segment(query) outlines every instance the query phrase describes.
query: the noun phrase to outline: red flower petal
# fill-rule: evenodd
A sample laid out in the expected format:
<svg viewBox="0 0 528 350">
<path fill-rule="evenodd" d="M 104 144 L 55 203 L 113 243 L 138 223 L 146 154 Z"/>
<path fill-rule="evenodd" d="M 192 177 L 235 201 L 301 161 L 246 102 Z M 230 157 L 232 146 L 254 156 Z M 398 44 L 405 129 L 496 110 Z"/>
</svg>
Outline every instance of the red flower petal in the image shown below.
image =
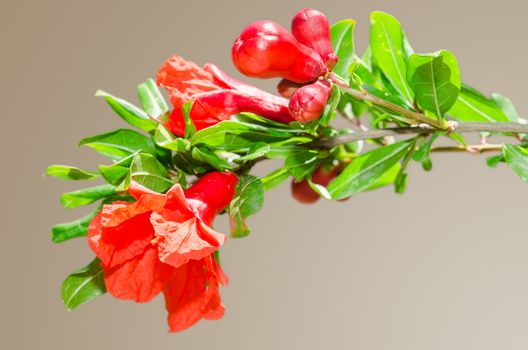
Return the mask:
<svg viewBox="0 0 528 350">
<path fill-rule="evenodd" d="M 166 306 L 168 313 L 168 321 L 171 333 L 183 330 L 193 325 L 202 318 L 209 319 L 219 319 L 224 313 L 224 307 L 221 302 L 218 285 L 217 275 L 215 271 L 211 271 L 210 268 L 214 268 L 212 261 L 214 258 L 211 256 L 199 261 L 191 261 L 176 270 L 172 278 L 163 290 L 165 296 Z"/>
<path fill-rule="evenodd" d="M 152 213 L 151 220 L 156 236 L 161 238 L 158 244 L 159 256 L 161 261 L 176 268 L 181 266 L 191 260 L 199 260 L 212 254 L 225 240 L 225 236 L 209 228 L 198 219 L 194 217 L 184 222 L 179 222 L 169 221 L 157 213 Z"/>
<path fill-rule="evenodd" d="M 223 88 L 225 86 L 220 86 L 214 82 L 214 80 L 210 73 L 207 72 L 192 62 L 188 61 L 177 55 L 172 55 L 162 66 L 157 75 L 157 83 L 169 92 L 171 102 L 175 107 L 175 109 L 180 109 L 188 101 L 192 99 L 198 94 Z"/>
<path fill-rule="evenodd" d="M 89 227 L 88 237 L 89 245 L 97 256 L 101 259 L 103 264 L 108 267 L 114 267 L 123 263 L 141 254 L 150 243 L 154 236 L 154 230 L 150 222 L 150 211 L 134 216 L 114 227 L 103 227 L 103 217 L 104 213 L 99 213 L 92 221 Z M 118 203 L 114 206 L 124 209 L 122 203 Z"/>
<path fill-rule="evenodd" d="M 159 261 L 156 246 L 148 246 L 143 254 L 118 266 L 111 268 L 107 268 L 103 263 L 103 269 L 107 291 L 115 297 L 126 300 L 133 300 L 137 302 L 148 302 L 161 292 L 162 288 L 170 278 L 174 270 L 173 268 Z"/>
</svg>

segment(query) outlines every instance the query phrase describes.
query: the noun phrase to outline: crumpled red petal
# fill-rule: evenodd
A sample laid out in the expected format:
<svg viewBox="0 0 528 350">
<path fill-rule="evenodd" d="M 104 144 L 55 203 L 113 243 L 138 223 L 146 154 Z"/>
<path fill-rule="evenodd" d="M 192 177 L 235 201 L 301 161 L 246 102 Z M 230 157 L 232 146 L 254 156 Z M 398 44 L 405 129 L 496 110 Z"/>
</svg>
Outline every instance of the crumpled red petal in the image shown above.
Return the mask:
<svg viewBox="0 0 528 350">
<path fill-rule="evenodd" d="M 136 302 L 148 302 L 161 292 L 164 286 L 171 277 L 174 270 L 171 266 L 165 264 L 159 261 L 158 254 L 156 247 L 152 245 L 145 249 L 142 254 L 118 266 L 112 268 L 106 267 L 103 263 L 103 270 L 107 291 L 115 297 L 121 299 L 128 300 L 132 300 Z"/>
<path fill-rule="evenodd" d="M 188 328 L 198 322 L 201 318 L 210 319 L 217 319 L 222 317 L 224 313 L 224 307 L 221 302 L 218 285 L 217 274 L 213 271 L 209 270 L 208 267 L 215 269 L 211 262 L 214 257 L 210 256 L 202 260 L 196 261 L 191 261 L 176 270 L 172 278 L 167 284 L 163 291 L 166 303 L 166 308 L 168 312 L 168 321 L 171 332 L 177 332 Z"/>
<path fill-rule="evenodd" d="M 104 214 L 101 212 L 94 218 L 89 226 L 88 235 L 88 241 L 90 246 L 94 252 L 101 260 L 104 265 L 110 268 L 121 264 L 143 253 L 146 247 L 149 246 L 154 234 L 154 230 L 150 222 L 150 212 L 146 212 L 135 216 L 114 227 L 104 227 L 102 223 Z M 123 203 L 116 203 L 117 207 Z"/>
</svg>

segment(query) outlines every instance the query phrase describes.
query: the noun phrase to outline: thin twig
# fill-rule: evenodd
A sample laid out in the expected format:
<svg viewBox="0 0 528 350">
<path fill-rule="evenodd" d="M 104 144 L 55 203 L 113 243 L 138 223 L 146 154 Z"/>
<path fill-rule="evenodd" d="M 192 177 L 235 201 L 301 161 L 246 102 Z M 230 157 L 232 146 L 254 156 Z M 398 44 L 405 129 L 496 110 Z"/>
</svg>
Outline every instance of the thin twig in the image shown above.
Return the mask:
<svg viewBox="0 0 528 350">
<path fill-rule="evenodd" d="M 356 132 L 352 134 L 339 135 L 334 137 L 316 140 L 309 144 L 308 147 L 319 148 L 331 148 L 339 145 L 362 140 L 382 138 L 389 136 L 396 136 L 412 134 L 416 135 L 420 134 L 424 135 L 434 133 L 439 131 L 432 128 L 417 126 L 405 127 L 378 129 Z M 454 127 L 452 132 L 459 133 L 485 132 L 502 133 L 528 133 L 528 124 L 512 123 L 508 122 L 500 123 L 474 122 L 460 123 Z"/>
</svg>

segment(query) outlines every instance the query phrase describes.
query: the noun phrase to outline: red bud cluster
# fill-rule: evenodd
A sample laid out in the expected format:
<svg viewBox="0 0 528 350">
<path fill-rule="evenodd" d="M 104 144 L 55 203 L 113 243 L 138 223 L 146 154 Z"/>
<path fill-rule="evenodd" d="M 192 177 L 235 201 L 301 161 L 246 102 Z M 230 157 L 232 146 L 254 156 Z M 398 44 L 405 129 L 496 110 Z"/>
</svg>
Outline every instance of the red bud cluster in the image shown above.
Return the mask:
<svg viewBox="0 0 528 350">
<path fill-rule="evenodd" d="M 332 47 L 330 36 L 330 28 L 328 20 L 324 14 L 316 10 L 307 8 L 300 11 L 292 18 L 292 34 L 275 22 L 265 21 L 254 22 L 244 29 L 235 41 L 232 50 L 233 62 L 240 72 L 251 77 L 264 78 L 283 77 L 278 86 L 278 90 L 281 95 L 290 99 L 289 110 L 292 117 L 299 122 L 307 122 L 320 118 L 331 92 L 331 84 L 323 80 L 336 64 L 338 59 Z"/>
</svg>

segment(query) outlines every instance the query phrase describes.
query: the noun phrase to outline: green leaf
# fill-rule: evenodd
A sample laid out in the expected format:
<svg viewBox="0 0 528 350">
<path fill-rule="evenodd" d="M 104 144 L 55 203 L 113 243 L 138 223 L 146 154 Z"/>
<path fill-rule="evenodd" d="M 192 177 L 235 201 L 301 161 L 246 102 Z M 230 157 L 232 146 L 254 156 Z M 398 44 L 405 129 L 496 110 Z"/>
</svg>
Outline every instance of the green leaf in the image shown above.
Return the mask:
<svg viewBox="0 0 528 350">
<path fill-rule="evenodd" d="M 370 44 L 372 52 L 372 56 L 373 60 L 382 72 L 401 95 L 409 102 L 413 102 L 413 95 L 411 90 L 407 83 L 406 77 L 407 73 L 407 66 L 404 47 L 405 41 L 405 35 L 398 20 L 394 17 L 384 12 L 373 12 L 371 16 Z"/>
<path fill-rule="evenodd" d="M 165 101 L 159 89 L 153 79 L 149 79 L 144 83 L 138 85 L 137 90 L 138 96 L 140 100 L 142 107 L 150 116 L 163 121 L 162 119 L 169 110 L 168 106 Z"/>
<path fill-rule="evenodd" d="M 488 166 L 493 168 L 497 166 L 500 162 L 504 162 L 505 160 L 503 155 L 501 154 L 502 155 L 491 156 L 486 159 L 487 164 Z"/>
<path fill-rule="evenodd" d="M 271 146 L 263 142 L 257 142 L 247 151 L 246 155 L 235 159 L 235 162 L 239 163 L 247 161 L 256 159 L 264 156 L 271 150 Z"/>
<path fill-rule="evenodd" d="M 176 137 L 168 130 L 163 126 L 159 125 L 155 133 L 153 138 L 155 143 L 159 146 L 176 152 L 186 152 L 190 150 L 190 141 L 186 139 L 182 138 Z"/>
<path fill-rule="evenodd" d="M 503 150 L 503 155 L 506 162 L 524 181 L 528 181 L 528 150 L 520 146 L 514 145 L 504 145 Z"/>
<path fill-rule="evenodd" d="M 507 122 L 511 120 L 508 117 L 502 110 L 496 101 L 485 96 L 477 90 L 466 85 L 462 84 L 461 92 L 455 105 L 450 109 L 448 114 L 461 121 L 468 122 Z"/>
<path fill-rule="evenodd" d="M 344 169 L 342 173 L 331 182 L 327 188 L 333 199 L 342 199 L 363 191 L 368 189 L 387 173 L 403 156 L 407 152 L 409 145 L 409 141 L 405 141 L 378 148 L 368 152 L 356 158 Z"/>
<path fill-rule="evenodd" d="M 68 276 L 64 281 L 62 287 L 62 301 L 68 310 L 72 310 L 102 294 L 106 293 L 106 289 L 103 272 L 101 265 L 101 261 L 96 257 L 90 264 L 76 271 Z"/>
<path fill-rule="evenodd" d="M 85 236 L 87 235 L 89 225 L 92 220 L 97 214 L 101 208 L 98 209 L 79 219 L 71 222 L 58 224 L 52 227 L 52 241 L 55 243 L 60 243 L 67 240 L 74 238 Z"/>
<path fill-rule="evenodd" d="M 263 184 L 259 178 L 251 175 L 245 175 L 239 177 L 235 194 L 229 206 L 229 212 L 231 227 L 231 235 L 238 238 L 247 236 L 250 232 L 250 230 L 246 223 L 246 218 L 257 213 L 262 208 L 264 197 L 264 189 Z"/>
<path fill-rule="evenodd" d="M 445 49 L 432 54 L 414 54 L 410 56 L 408 63 L 408 70 L 407 79 L 414 92 L 416 101 L 421 108 L 432 113 L 439 118 L 443 118 L 445 113 L 456 103 L 461 87 L 461 83 L 460 74 L 457 61 L 454 55 Z"/>
<path fill-rule="evenodd" d="M 48 175 L 65 180 L 88 180 L 97 178 L 100 175 L 94 172 L 93 172 L 80 169 L 76 167 L 63 165 L 50 165 L 46 171 L 46 175 Z"/>
<path fill-rule="evenodd" d="M 140 153 L 134 156 L 130 168 L 130 179 L 156 192 L 162 193 L 171 187 L 174 183 L 168 178 L 168 174 L 166 169 L 153 155 L 142 153 Z"/>
<path fill-rule="evenodd" d="M 118 130 L 86 138 L 80 141 L 79 145 L 85 145 L 91 147 L 101 154 L 106 156 L 112 160 L 119 161 L 139 151 L 150 154 L 155 156 L 158 152 L 152 140 L 149 138 L 135 131 L 128 129 L 118 129 Z"/>
<path fill-rule="evenodd" d="M 79 190 L 63 194 L 61 198 L 61 204 L 66 208 L 74 208 L 80 206 L 91 204 L 99 199 L 107 197 L 115 194 L 115 187 L 111 185 L 105 184 L 107 185 L 102 185 Z"/>
<path fill-rule="evenodd" d="M 192 146 L 203 144 L 215 149 L 221 149 L 234 151 L 241 150 L 248 150 L 256 143 L 261 142 L 270 143 L 288 139 L 292 136 L 292 133 L 284 130 L 270 128 L 265 126 L 248 124 L 231 120 L 223 121 L 213 126 L 198 131 L 191 139 Z M 312 138 L 306 137 L 306 143 Z"/>
<path fill-rule="evenodd" d="M 142 110 L 128 102 L 122 99 L 116 97 L 102 90 L 98 90 L 94 96 L 103 97 L 109 106 L 124 120 L 131 125 L 147 132 L 150 132 L 155 130 L 157 126 L 157 123 L 149 118 L 148 114 Z"/>
<path fill-rule="evenodd" d="M 195 133 L 196 132 L 196 128 L 193 121 L 190 116 L 191 110 L 193 105 L 193 101 L 192 100 L 185 103 L 182 107 L 182 111 L 184 119 L 185 127 L 184 138 L 186 139 L 190 139 Z"/>
<path fill-rule="evenodd" d="M 318 156 L 318 152 L 314 150 L 303 150 L 303 151 L 293 154 L 286 159 L 285 164 L 286 168 L 292 176 L 294 176 L 297 181 L 301 181 L 308 176 L 314 171 L 317 164 Z"/>
<path fill-rule="evenodd" d="M 337 22 L 332 25 L 330 29 L 330 34 L 333 48 L 339 60 L 333 71 L 337 75 L 346 80 L 351 76 L 348 70 L 354 59 L 355 54 L 354 41 L 354 31 L 356 22 L 351 19 L 346 19 Z"/>
<path fill-rule="evenodd" d="M 208 164 L 217 170 L 222 171 L 227 170 L 231 170 L 236 169 L 237 165 L 221 157 L 209 148 L 205 147 L 198 147 L 200 146 L 192 148 L 192 157 L 196 160 Z"/>
<path fill-rule="evenodd" d="M 430 152 L 432 145 L 437 138 L 440 134 L 435 132 L 434 134 L 427 136 L 424 140 L 420 145 L 417 151 L 414 153 L 413 158 L 416 161 L 421 163 L 424 170 L 429 172 L 432 168 L 432 163 L 430 157 Z"/>
<path fill-rule="evenodd" d="M 267 175 L 260 179 L 263 184 L 264 190 L 266 191 L 275 187 L 279 185 L 287 179 L 290 175 L 289 171 L 285 168 L 280 168 L 273 171 Z"/>
<path fill-rule="evenodd" d="M 333 84 L 331 94 L 326 105 L 322 115 L 319 120 L 319 123 L 322 125 L 327 126 L 330 121 L 332 120 L 335 115 L 335 112 L 338 106 L 340 101 L 341 95 L 339 87 L 335 84 Z"/>
<path fill-rule="evenodd" d="M 510 99 L 502 95 L 495 93 L 494 92 L 491 96 L 496 103 L 498 107 L 502 110 L 507 117 L 508 117 L 509 121 L 523 124 L 527 124 L 528 122 L 525 118 L 520 117 L 515 107 Z"/>
</svg>

